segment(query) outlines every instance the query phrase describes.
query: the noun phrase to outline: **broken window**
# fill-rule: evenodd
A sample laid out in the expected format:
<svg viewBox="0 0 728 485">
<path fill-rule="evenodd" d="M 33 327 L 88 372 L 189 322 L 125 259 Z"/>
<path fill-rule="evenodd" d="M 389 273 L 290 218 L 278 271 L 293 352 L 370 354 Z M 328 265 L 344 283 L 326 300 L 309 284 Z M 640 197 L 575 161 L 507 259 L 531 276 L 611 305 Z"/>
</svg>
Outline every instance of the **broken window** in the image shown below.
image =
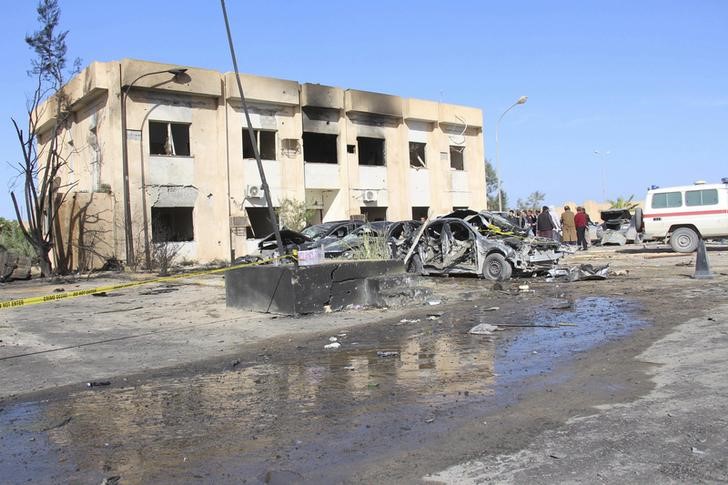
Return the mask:
<svg viewBox="0 0 728 485">
<path fill-rule="evenodd" d="M 149 121 L 149 146 L 150 154 L 155 155 L 184 156 L 190 156 L 190 149 L 189 124 L 153 121 Z"/>
<path fill-rule="evenodd" d="M 385 166 L 385 139 L 362 137 L 357 137 L 358 149 L 358 158 L 360 166 L 361 165 Z"/>
<path fill-rule="evenodd" d="M 271 130 L 263 130 L 253 129 L 254 135 L 260 155 L 261 159 L 268 160 L 276 160 L 276 132 Z M 255 159 L 254 149 L 250 139 L 248 128 L 243 128 L 242 132 L 243 146 L 243 158 L 250 159 Z"/>
<path fill-rule="evenodd" d="M 248 207 L 246 210 L 250 224 L 247 228 L 246 235 L 249 238 L 263 238 L 274 232 L 274 226 L 270 219 L 268 207 Z"/>
<path fill-rule="evenodd" d="M 424 220 L 428 218 L 429 207 L 412 207 L 412 219 L 417 221 Z"/>
<path fill-rule="evenodd" d="M 460 171 L 464 170 L 464 147 L 450 145 L 450 164 L 451 168 Z"/>
<path fill-rule="evenodd" d="M 366 217 L 366 221 L 370 222 L 381 221 L 386 221 L 387 213 L 387 207 L 372 207 L 364 206 L 359 209 L 361 209 L 361 213 Z"/>
<path fill-rule="evenodd" d="M 409 154 L 410 166 L 414 168 L 426 168 L 425 154 L 425 150 L 426 144 L 418 142 L 409 142 Z"/>
<path fill-rule="evenodd" d="M 336 164 L 338 160 L 337 153 L 337 135 L 308 132 L 303 132 L 303 149 L 305 162 L 322 163 L 329 163 Z"/>
<path fill-rule="evenodd" d="M 154 243 L 165 242 L 173 242 L 194 241 L 193 207 L 151 207 L 152 225 L 152 239 Z"/>
</svg>

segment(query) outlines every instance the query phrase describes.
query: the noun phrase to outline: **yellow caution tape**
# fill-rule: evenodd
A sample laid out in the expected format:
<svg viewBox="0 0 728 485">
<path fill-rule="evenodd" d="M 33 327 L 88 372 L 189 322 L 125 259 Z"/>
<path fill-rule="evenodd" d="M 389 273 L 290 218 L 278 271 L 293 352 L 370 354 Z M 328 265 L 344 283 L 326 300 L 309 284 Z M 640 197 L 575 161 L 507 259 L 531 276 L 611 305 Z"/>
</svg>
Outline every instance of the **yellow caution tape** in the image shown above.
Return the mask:
<svg viewBox="0 0 728 485">
<path fill-rule="evenodd" d="M 40 296 L 10 300 L 0 302 L 0 309 L 4 309 L 15 308 L 73 298 L 112 291 L 154 283 L 177 280 L 178 279 L 195 277 L 218 273 L 222 273 L 239 268 L 264 264 L 283 259 L 292 257 L 290 254 L 285 256 L 277 257 L 250 263 L 245 263 L 228 267 L 209 270 L 205 270 L 187 273 L 183 273 L 146 280 L 124 283 L 68 292 L 63 292 Z"/>
</svg>

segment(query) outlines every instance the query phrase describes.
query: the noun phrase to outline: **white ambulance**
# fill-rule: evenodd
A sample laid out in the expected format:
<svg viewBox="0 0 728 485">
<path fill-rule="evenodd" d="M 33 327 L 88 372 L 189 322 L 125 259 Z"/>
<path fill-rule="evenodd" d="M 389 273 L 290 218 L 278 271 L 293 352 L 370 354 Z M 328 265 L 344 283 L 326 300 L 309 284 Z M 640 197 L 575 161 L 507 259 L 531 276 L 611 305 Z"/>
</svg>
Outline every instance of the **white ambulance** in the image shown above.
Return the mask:
<svg viewBox="0 0 728 485">
<path fill-rule="evenodd" d="M 668 240 L 675 252 L 692 252 L 696 250 L 700 238 L 709 239 L 728 237 L 728 178 L 723 178 L 719 184 L 708 184 L 700 180 L 693 185 L 661 188 L 654 187 L 648 190 L 643 211 L 638 210 L 635 216 L 637 229 L 643 228 L 643 240 Z"/>
</svg>

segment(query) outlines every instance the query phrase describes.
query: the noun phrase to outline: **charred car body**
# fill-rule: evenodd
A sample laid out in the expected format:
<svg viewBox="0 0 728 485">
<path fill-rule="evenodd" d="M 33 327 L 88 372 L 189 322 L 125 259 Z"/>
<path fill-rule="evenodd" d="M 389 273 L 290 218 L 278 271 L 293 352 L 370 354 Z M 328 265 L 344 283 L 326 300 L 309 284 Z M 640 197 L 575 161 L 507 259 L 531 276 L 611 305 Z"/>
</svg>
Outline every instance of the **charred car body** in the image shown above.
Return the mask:
<svg viewBox="0 0 728 485">
<path fill-rule="evenodd" d="M 403 259 L 411 243 L 412 239 L 421 223 L 414 221 L 401 221 L 397 222 L 385 221 L 378 221 L 370 223 L 366 223 L 360 226 L 348 235 L 339 240 L 324 245 L 325 258 L 353 258 L 355 253 L 368 244 L 381 246 L 381 253 L 392 259 Z"/>
<path fill-rule="evenodd" d="M 621 246 L 629 242 L 639 241 L 639 237 L 635 223 L 635 216 L 627 209 L 610 209 L 601 211 L 600 216 L 603 222 L 601 225 L 601 231 L 597 230 L 597 234 L 602 245 L 616 244 Z"/>
<path fill-rule="evenodd" d="M 501 217 L 487 212 L 457 211 L 449 215 L 429 222 L 419 232 L 405 260 L 408 270 L 422 274 L 475 274 L 490 280 L 500 281 L 509 279 L 514 271 L 522 274 L 549 270 L 555 266 L 563 254 L 558 242 L 546 239 L 525 237 L 522 230 Z"/>
</svg>

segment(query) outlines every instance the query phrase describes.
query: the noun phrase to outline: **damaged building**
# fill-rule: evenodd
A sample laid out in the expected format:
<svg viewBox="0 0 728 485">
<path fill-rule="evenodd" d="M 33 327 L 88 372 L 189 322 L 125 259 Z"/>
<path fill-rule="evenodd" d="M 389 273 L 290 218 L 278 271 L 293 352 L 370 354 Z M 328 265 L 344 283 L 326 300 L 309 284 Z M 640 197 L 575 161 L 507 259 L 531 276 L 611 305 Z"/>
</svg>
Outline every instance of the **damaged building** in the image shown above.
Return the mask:
<svg viewBox="0 0 728 485">
<path fill-rule="evenodd" d="M 229 259 L 249 253 L 272 229 L 234 74 L 126 59 L 113 62 L 94 62 L 63 87 L 72 116 L 62 131 L 59 148 L 68 161 L 62 183 L 72 188 L 64 203 L 57 229 L 63 242 L 55 249 L 75 268 L 97 267 L 111 257 L 124 261 L 146 258 L 155 243 L 171 241 L 181 245 L 179 257 L 200 262 Z M 481 109 L 349 89 L 241 74 L 256 144 L 262 159 L 274 206 L 287 199 L 305 201 L 313 223 L 356 218 L 373 221 L 415 219 L 449 212 L 456 208 L 482 208 L 485 204 L 484 150 Z M 39 110 L 38 129 L 41 147 L 54 124 L 54 98 Z"/>
</svg>

